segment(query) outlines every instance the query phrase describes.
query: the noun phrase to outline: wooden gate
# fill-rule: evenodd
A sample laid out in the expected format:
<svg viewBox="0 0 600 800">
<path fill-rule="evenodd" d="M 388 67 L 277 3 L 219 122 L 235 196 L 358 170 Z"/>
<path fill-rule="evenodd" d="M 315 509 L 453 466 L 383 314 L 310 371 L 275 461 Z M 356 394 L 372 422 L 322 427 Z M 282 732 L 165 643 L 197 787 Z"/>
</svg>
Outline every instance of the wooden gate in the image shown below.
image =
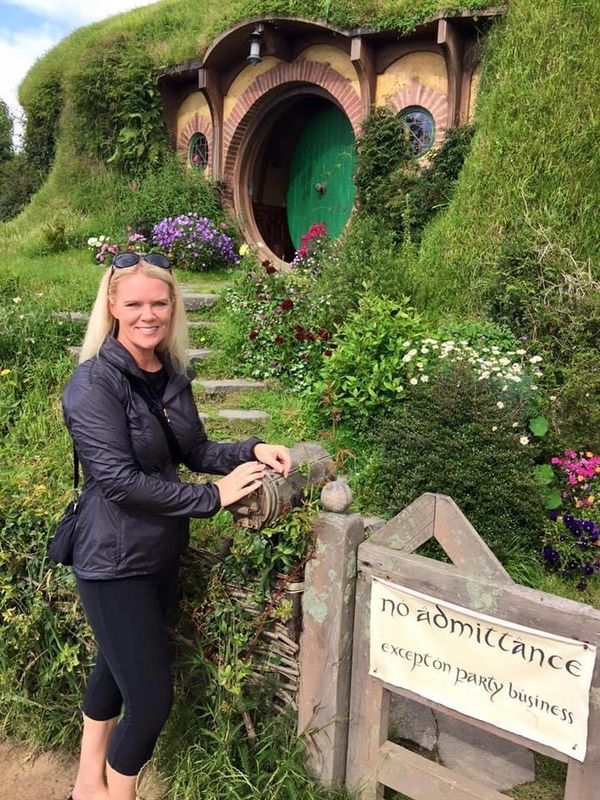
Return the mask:
<svg viewBox="0 0 600 800">
<path fill-rule="evenodd" d="M 520 625 L 600 646 L 600 613 L 588 606 L 516 585 L 451 499 L 442 495 L 427 494 L 420 498 L 359 546 L 346 777 L 346 784 L 359 800 L 382 800 L 386 786 L 417 800 L 505 800 L 507 796 L 496 791 L 388 740 L 388 716 L 390 693 L 396 693 L 463 722 L 568 764 L 565 800 L 597 800 L 600 783 L 600 659 L 595 662 L 590 699 L 587 753 L 583 763 L 567 757 L 556 750 L 472 718 L 410 692 L 387 684 L 369 674 L 369 645 L 371 584 L 373 576 L 455 604 L 475 612 L 488 614 Z M 415 550 L 432 537 L 442 546 L 452 563 L 443 563 L 414 554 Z"/>
</svg>

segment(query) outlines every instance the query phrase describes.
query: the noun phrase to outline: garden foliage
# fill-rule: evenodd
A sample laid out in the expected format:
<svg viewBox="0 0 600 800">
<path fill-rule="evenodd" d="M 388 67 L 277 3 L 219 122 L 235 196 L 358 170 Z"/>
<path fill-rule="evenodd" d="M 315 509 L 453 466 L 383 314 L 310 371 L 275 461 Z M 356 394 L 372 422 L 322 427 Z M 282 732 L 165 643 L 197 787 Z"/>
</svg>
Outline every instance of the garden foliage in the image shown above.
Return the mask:
<svg viewBox="0 0 600 800">
<path fill-rule="evenodd" d="M 480 378 L 468 362 L 460 360 L 439 365 L 430 373 L 428 382 L 408 386 L 405 401 L 383 407 L 378 420 L 373 426 L 372 440 L 381 448 L 380 466 L 377 472 L 382 501 L 391 512 L 398 512 L 424 492 L 437 492 L 451 496 L 491 549 L 503 562 L 518 567 L 520 558 L 539 554 L 545 518 L 541 489 L 534 476 L 534 467 L 541 448 L 536 439 L 526 433 L 529 414 L 527 395 L 503 393 L 497 384 Z"/>
<path fill-rule="evenodd" d="M 259 265 L 249 267 L 225 296 L 226 334 L 222 345 L 243 373 L 256 378 L 277 378 L 287 385 L 299 388 L 309 384 L 320 368 L 323 359 L 331 356 L 331 331 L 327 326 L 333 301 L 331 297 L 315 292 L 317 278 L 307 269 L 297 268 L 289 272 L 277 271 L 268 260 Z"/>
</svg>

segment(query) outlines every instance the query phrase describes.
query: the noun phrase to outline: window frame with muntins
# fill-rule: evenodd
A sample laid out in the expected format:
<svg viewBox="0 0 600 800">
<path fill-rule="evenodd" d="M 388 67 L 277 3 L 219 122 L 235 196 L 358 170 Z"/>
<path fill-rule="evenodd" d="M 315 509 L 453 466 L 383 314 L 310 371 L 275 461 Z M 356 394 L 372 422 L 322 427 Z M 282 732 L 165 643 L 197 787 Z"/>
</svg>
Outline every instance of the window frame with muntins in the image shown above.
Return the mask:
<svg viewBox="0 0 600 800">
<path fill-rule="evenodd" d="M 407 129 L 409 134 L 412 153 L 412 157 L 417 160 L 422 158 L 433 149 L 435 143 L 436 131 L 436 124 L 433 115 L 425 107 L 414 105 L 406 108 L 399 112 L 398 116 L 400 120 Z M 414 134 L 411 126 L 407 119 L 411 114 L 420 114 L 425 117 L 430 126 L 430 131 L 427 143 L 418 150 L 414 146 L 416 142 L 422 144 Z"/>
<path fill-rule="evenodd" d="M 201 132 L 195 132 L 191 138 L 188 145 L 188 162 L 191 168 L 203 171 L 207 169 L 209 158 L 209 145 L 207 136 Z M 195 155 L 198 155 L 198 161 L 193 160 Z M 201 141 L 202 143 L 202 151 L 198 146 Z"/>
</svg>

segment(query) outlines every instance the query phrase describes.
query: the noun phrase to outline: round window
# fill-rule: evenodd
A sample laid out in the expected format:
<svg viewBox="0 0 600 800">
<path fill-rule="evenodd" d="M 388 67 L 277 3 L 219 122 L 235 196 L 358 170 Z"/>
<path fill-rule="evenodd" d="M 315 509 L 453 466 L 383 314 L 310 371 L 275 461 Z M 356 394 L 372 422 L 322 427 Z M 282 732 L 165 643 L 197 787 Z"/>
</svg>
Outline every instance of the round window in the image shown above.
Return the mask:
<svg viewBox="0 0 600 800">
<path fill-rule="evenodd" d="M 188 155 L 190 165 L 194 168 L 203 170 L 207 167 L 209 154 L 207 137 L 202 133 L 195 133 L 192 137 L 189 144 Z"/>
<path fill-rule="evenodd" d="M 411 107 L 404 110 L 400 113 L 400 119 L 406 127 L 408 132 L 410 146 L 412 151 L 413 157 L 418 158 L 422 156 L 433 147 L 435 136 L 435 123 L 433 117 L 428 111 L 421 107 Z"/>
</svg>

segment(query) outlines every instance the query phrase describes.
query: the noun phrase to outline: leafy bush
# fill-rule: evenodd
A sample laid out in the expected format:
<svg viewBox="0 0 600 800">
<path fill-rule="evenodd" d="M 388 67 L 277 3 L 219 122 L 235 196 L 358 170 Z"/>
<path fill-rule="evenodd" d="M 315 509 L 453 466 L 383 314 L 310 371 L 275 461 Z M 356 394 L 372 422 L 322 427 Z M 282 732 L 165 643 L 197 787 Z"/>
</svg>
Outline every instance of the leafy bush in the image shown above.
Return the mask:
<svg viewBox="0 0 600 800">
<path fill-rule="evenodd" d="M 556 392 L 557 399 L 554 406 L 553 423 L 553 436 L 560 448 L 576 442 L 578 448 L 588 449 L 600 453 L 600 366 L 597 349 L 594 349 L 582 349 L 574 353 L 570 363 L 561 371 L 563 383 Z"/>
<path fill-rule="evenodd" d="M 320 276 L 315 288 L 320 294 L 334 296 L 336 301 L 331 308 L 331 322 L 341 323 L 350 312 L 358 306 L 359 299 L 364 292 L 364 287 L 367 283 L 373 293 L 399 301 L 404 295 L 404 266 L 402 254 L 392 232 L 384 229 L 378 219 L 362 215 L 356 215 L 351 220 L 347 228 L 337 240 L 329 243 L 320 260 Z"/>
<path fill-rule="evenodd" d="M 11 219 L 21 212 L 40 185 L 41 177 L 32 167 L 24 153 L 20 153 L 0 163 L 0 222 Z"/>
<path fill-rule="evenodd" d="M 377 107 L 364 120 L 361 135 L 357 142 L 357 163 L 355 177 L 357 193 L 357 203 L 361 211 L 379 220 L 381 224 L 394 231 L 401 232 L 401 221 L 396 214 L 391 212 L 391 205 L 401 204 L 407 189 L 412 183 L 408 174 L 413 173 L 410 143 L 404 125 L 396 113 L 387 107 Z"/>
<path fill-rule="evenodd" d="M 6 103 L 0 98 L 0 164 L 13 156 L 13 121 L 12 116 Z"/>
<path fill-rule="evenodd" d="M 193 211 L 179 216 L 165 218 L 153 227 L 152 236 L 154 243 L 170 254 L 178 268 L 200 271 L 237 265 L 240 260 L 235 252 L 233 241 L 222 229 L 227 227 L 224 222 L 219 230 L 211 220 Z"/>
<path fill-rule="evenodd" d="M 152 229 L 162 218 L 173 217 L 193 211 L 214 221 L 218 224 L 226 221 L 222 205 L 215 189 L 208 181 L 201 171 L 184 169 L 175 154 L 171 153 L 161 160 L 160 166 L 147 171 L 144 176 L 128 185 L 124 190 L 123 206 L 127 214 L 127 222 L 132 228 L 145 234 L 148 239 L 151 237 Z"/>
<path fill-rule="evenodd" d="M 253 267 L 243 275 L 236 285 L 225 294 L 227 339 L 221 344 L 247 375 L 262 378 L 276 377 L 286 384 L 298 387 L 308 384 L 320 368 L 323 357 L 331 354 L 330 348 L 331 332 L 326 326 L 332 300 L 326 296 L 316 294 L 314 290 L 315 278 L 309 270 L 297 269 L 287 272 L 276 270 L 268 260 L 259 267 Z"/>
<path fill-rule="evenodd" d="M 394 197 L 389 204 L 391 209 L 397 208 L 397 212 L 403 219 L 405 232 L 412 242 L 418 242 L 425 227 L 436 214 L 443 210 L 450 200 L 470 147 L 474 132 L 473 125 L 448 130 L 440 148 L 432 153 L 430 160 L 423 170 L 416 175 L 414 182 L 405 199 Z"/>
<path fill-rule="evenodd" d="M 396 513 L 425 492 L 438 492 L 451 496 L 500 560 L 518 559 L 520 553 L 539 552 L 545 521 L 541 489 L 534 476 L 534 466 L 540 450 L 537 440 L 524 434 L 530 413 L 526 398 L 501 394 L 494 383 L 481 380 L 466 362 L 451 362 L 432 371 L 429 382 L 407 387 L 404 401 L 387 405 L 373 425 L 372 440 L 381 448 L 381 468 L 378 473 L 382 502 L 389 513 Z"/>
<path fill-rule="evenodd" d="M 394 402 L 404 394 L 407 382 L 418 373 L 420 361 L 404 356 L 412 347 L 415 340 L 420 340 L 425 334 L 425 327 L 422 319 L 409 304 L 408 297 L 396 302 L 367 293 L 360 298 L 358 309 L 350 314 L 335 337 L 335 348 L 322 369 L 320 379 L 310 390 L 315 401 L 319 398 L 329 409 L 334 419 L 345 418 L 349 421 L 357 423 L 390 402 Z"/>
<path fill-rule="evenodd" d="M 115 166 L 131 176 L 143 174 L 148 168 L 156 165 L 169 148 L 165 123 L 151 55 L 146 48 L 138 46 L 130 33 L 123 32 L 115 35 L 106 34 L 102 37 L 98 47 L 90 50 L 73 71 L 68 84 L 73 110 L 71 135 L 83 152 Z"/>
</svg>

